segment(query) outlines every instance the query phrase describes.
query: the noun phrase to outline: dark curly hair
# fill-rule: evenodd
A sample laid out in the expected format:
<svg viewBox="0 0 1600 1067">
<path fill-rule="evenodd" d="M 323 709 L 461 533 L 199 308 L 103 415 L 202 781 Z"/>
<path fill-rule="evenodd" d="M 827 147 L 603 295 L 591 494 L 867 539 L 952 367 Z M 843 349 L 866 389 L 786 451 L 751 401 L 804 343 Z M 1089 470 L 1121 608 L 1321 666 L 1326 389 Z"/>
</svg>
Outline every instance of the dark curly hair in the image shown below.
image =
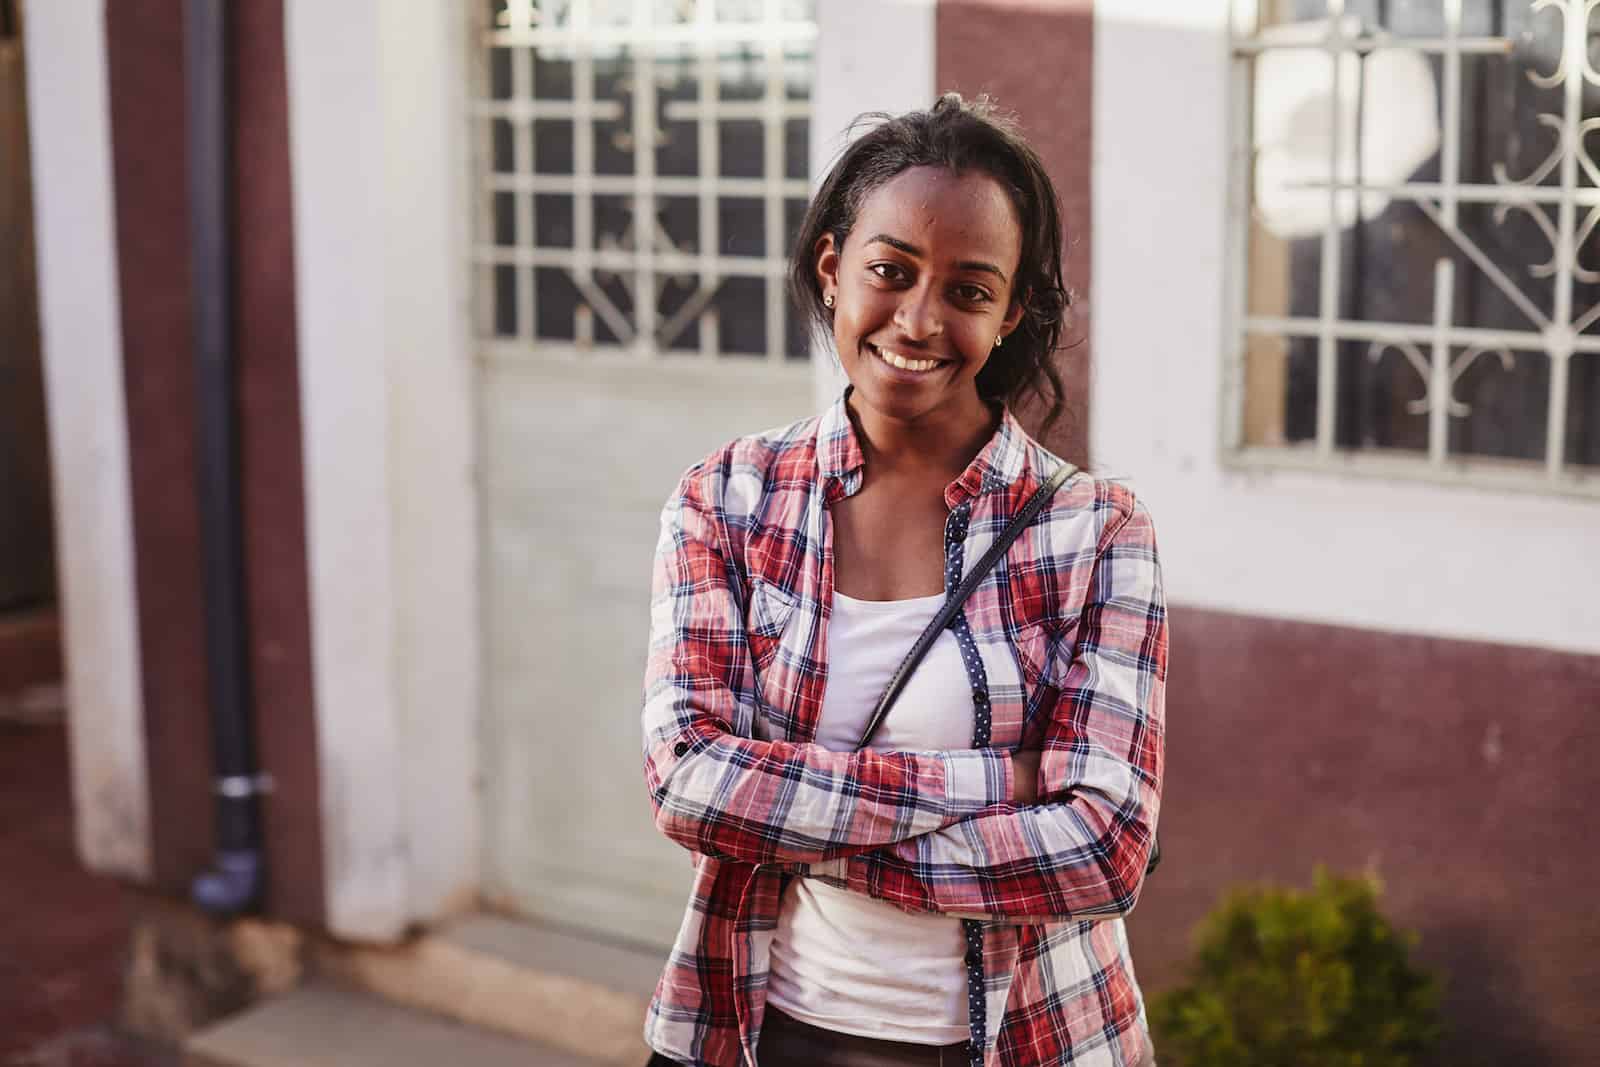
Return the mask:
<svg viewBox="0 0 1600 1067">
<path fill-rule="evenodd" d="M 815 244 L 825 234 L 830 234 L 841 249 L 869 192 L 906 170 L 921 166 L 943 167 L 954 173 L 979 172 L 994 178 L 1008 193 L 1020 223 L 1021 255 L 1012 295 L 1022 308 L 1022 318 L 1004 346 L 993 352 L 975 381 L 981 397 L 1013 406 L 1031 390 L 1045 403 L 1044 427 L 1049 427 L 1065 409 L 1064 389 L 1053 358 L 1060 345 L 1070 300 L 1063 278 L 1060 210 L 1056 191 L 1039 157 L 1023 137 L 1013 117 L 1000 113 L 986 95 L 970 101 L 953 92 L 943 94 L 931 109 L 894 116 L 875 112 L 858 117 L 850 128 L 871 127 L 842 152 L 810 202 L 790 257 L 790 292 L 801 314 L 831 339 L 832 311 L 825 305 L 815 266 Z"/>
</svg>

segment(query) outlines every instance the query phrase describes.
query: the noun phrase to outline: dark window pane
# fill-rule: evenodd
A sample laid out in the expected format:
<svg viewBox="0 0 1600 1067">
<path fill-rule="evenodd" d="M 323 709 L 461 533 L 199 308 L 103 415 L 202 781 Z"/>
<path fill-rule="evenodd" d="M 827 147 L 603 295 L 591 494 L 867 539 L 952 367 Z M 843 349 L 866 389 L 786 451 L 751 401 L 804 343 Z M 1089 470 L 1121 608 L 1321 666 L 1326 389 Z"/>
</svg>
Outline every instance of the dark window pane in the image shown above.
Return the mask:
<svg viewBox="0 0 1600 1067">
<path fill-rule="evenodd" d="M 808 175 L 809 149 L 809 121 L 803 119 L 786 121 L 784 125 L 785 135 L 785 176 L 794 179 L 805 179 Z"/>
<path fill-rule="evenodd" d="M 632 278 L 624 272 L 610 272 L 596 271 L 594 285 L 624 321 L 631 321 L 633 304 L 630 286 Z M 607 315 L 596 309 L 593 318 L 595 341 L 602 344 L 617 344 L 625 340 L 610 327 Z"/>
<path fill-rule="evenodd" d="M 515 169 L 513 156 L 514 148 L 513 130 L 510 122 L 503 119 L 491 120 L 492 168 L 496 173 L 511 173 Z"/>
<path fill-rule="evenodd" d="M 494 235 L 494 244 L 503 247 L 516 245 L 515 203 L 513 194 L 506 192 L 496 192 L 493 197 Z"/>
<path fill-rule="evenodd" d="M 503 48 L 490 48 L 489 53 L 489 69 L 490 95 L 492 99 L 499 100 L 509 99 L 512 95 L 512 66 L 510 52 Z"/>
<path fill-rule="evenodd" d="M 632 249 L 636 247 L 633 226 L 632 197 L 605 194 L 593 196 L 593 223 L 596 249 Z"/>
<path fill-rule="evenodd" d="M 671 121 L 662 123 L 661 130 L 663 137 L 656 149 L 656 167 L 659 174 L 667 176 L 691 177 L 698 174 L 699 159 L 697 123 L 690 121 Z"/>
<path fill-rule="evenodd" d="M 705 300 L 700 291 L 699 278 L 669 279 L 662 284 L 658 303 L 659 321 L 663 327 L 682 311 L 689 309 L 690 317 L 680 330 L 665 338 L 667 352 L 678 354 L 698 354 L 701 342 L 700 317 L 694 310 L 704 306 Z"/>
<path fill-rule="evenodd" d="M 534 169 L 536 173 L 568 175 L 574 173 L 574 147 L 572 122 L 564 119 L 536 119 L 533 124 L 535 164 Z"/>
<path fill-rule="evenodd" d="M 534 278 L 537 313 L 537 338 L 572 341 L 575 336 L 575 312 L 578 302 L 578 294 L 567 271 L 561 268 L 539 267 L 534 270 Z"/>
<path fill-rule="evenodd" d="M 1600 468 L 1600 353 L 1577 353 L 1570 360 L 1566 421 L 1565 463 Z"/>
<path fill-rule="evenodd" d="M 494 311 L 495 333 L 499 336 L 515 336 L 518 328 L 517 319 L 516 294 L 517 273 L 514 267 L 507 265 L 497 265 L 494 269 Z"/>
<path fill-rule="evenodd" d="M 723 353 L 735 355 L 765 355 L 767 350 L 766 337 L 766 311 L 765 288 L 761 278 L 730 278 L 725 280 L 714 302 L 719 318 L 721 348 Z"/>
<path fill-rule="evenodd" d="M 634 171 L 634 136 L 631 118 L 625 113 L 622 119 L 615 121 L 598 121 L 593 124 L 595 173 L 603 175 L 632 175 Z"/>
<path fill-rule="evenodd" d="M 720 163 L 719 174 L 725 177 L 761 177 L 763 173 L 764 143 L 762 124 L 755 120 L 727 120 L 718 123 Z"/>
<path fill-rule="evenodd" d="M 1548 356 L 1544 352 L 1520 351 L 1501 353 L 1497 351 L 1482 352 L 1468 364 L 1462 364 L 1469 350 L 1452 350 L 1452 366 L 1464 367 L 1455 383 L 1454 398 L 1469 409 L 1464 413 L 1451 413 L 1447 448 L 1451 455 L 1472 455 L 1540 461 L 1545 457 L 1550 381 Z"/>
<path fill-rule="evenodd" d="M 765 254 L 765 229 L 764 202 L 758 199 L 725 197 L 718 200 L 718 227 L 720 251 L 726 255 L 761 256 Z"/>
<path fill-rule="evenodd" d="M 1286 371 L 1285 440 L 1291 442 L 1314 440 L 1316 436 L 1317 414 L 1318 350 L 1316 341 L 1310 338 L 1296 337 L 1287 339 Z"/>
<path fill-rule="evenodd" d="M 686 253 L 699 251 L 699 202 L 694 197 L 658 197 L 656 208 L 657 219 L 674 249 Z"/>
<path fill-rule="evenodd" d="M 572 197 L 564 194 L 538 194 L 534 196 L 535 241 L 537 246 L 548 248 L 571 248 L 574 243 L 574 206 Z"/>
<path fill-rule="evenodd" d="M 535 49 L 533 64 L 534 95 L 538 99 L 571 99 L 573 95 L 573 65 L 571 60 L 554 58 L 539 55 Z"/>
</svg>

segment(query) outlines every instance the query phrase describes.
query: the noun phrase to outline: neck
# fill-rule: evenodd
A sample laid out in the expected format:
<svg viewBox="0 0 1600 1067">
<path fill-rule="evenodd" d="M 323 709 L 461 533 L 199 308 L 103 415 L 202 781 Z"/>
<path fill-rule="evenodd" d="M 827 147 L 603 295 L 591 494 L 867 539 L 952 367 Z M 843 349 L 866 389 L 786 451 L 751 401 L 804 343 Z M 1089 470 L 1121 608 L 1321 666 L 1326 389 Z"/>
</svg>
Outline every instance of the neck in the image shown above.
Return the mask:
<svg viewBox="0 0 1600 1067">
<path fill-rule="evenodd" d="M 957 409 L 938 409 L 914 420 L 900 420 L 888 417 L 859 402 L 859 394 L 852 392 L 847 407 L 869 468 L 881 474 L 887 472 L 938 477 L 942 484 L 953 480 L 963 472 L 992 437 L 999 420 L 998 413 L 974 393 L 970 405 L 962 405 Z"/>
</svg>

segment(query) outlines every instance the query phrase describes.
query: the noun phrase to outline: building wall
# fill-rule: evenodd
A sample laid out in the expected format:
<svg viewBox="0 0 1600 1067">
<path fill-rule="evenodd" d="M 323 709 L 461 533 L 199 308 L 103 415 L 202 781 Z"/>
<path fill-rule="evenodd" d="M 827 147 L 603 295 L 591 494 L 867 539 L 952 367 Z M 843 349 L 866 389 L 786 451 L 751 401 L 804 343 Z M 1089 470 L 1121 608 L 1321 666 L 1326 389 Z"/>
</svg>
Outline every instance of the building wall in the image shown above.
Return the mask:
<svg viewBox="0 0 1600 1067">
<path fill-rule="evenodd" d="M 198 416 L 192 328 L 194 309 L 185 116 L 184 5 L 176 0 L 141 0 L 108 8 L 105 36 L 111 91 L 111 123 L 122 334 L 121 362 L 127 408 L 134 539 L 155 884 L 181 894 L 212 859 L 214 805 L 202 538 L 198 494 Z M 231 31 L 235 267 L 232 287 L 236 367 L 249 691 L 259 766 L 277 786 L 262 808 L 267 908 L 290 919 L 321 920 L 321 837 L 312 716 L 296 350 L 281 8 L 271 3 L 241 6 Z"/>
<path fill-rule="evenodd" d="M 316 725 L 327 922 L 336 933 L 362 939 L 396 939 L 412 924 L 474 903 L 480 859 L 476 792 L 480 693 L 478 531 L 465 231 L 469 209 L 464 131 L 468 13 L 465 2 L 362 0 L 330 6 L 316 0 L 284 0 L 296 314 Z"/>
<path fill-rule="evenodd" d="M 151 828 L 135 593 L 126 406 L 123 395 L 108 93 L 103 6 L 90 0 L 30 5 L 24 24 L 28 82 L 41 332 L 55 506 L 58 572 L 64 637 L 74 802 L 79 853 L 88 867 L 102 873 L 143 880 L 152 874 Z"/>
<path fill-rule="evenodd" d="M 1097 0 L 1094 102 L 1094 455 L 1101 470 L 1126 476 L 1155 514 L 1172 614 L 1168 767 L 1161 830 L 1166 857 L 1129 925 L 1142 979 L 1155 990 L 1179 978 L 1188 930 L 1232 884 L 1265 879 L 1307 885 L 1314 864 L 1377 872 L 1386 882 L 1385 911 L 1422 934 L 1421 958 L 1447 971 L 1448 1063 L 1586 1062 L 1600 1031 L 1589 997 L 1600 925 L 1586 891 L 1594 863 L 1570 844 L 1589 835 L 1600 704 L 1600 571 L 1590 566 L 1600 504 L 1591 500 L 1386 481 L 1346 474 L 1249 471 L 1223 458 L 1224 345 L 1234 344 L 1227 319 L 1229 227 L 1243 224 L 1227 196 L 1232 118 L 1226 0 Z"/>
</svg>

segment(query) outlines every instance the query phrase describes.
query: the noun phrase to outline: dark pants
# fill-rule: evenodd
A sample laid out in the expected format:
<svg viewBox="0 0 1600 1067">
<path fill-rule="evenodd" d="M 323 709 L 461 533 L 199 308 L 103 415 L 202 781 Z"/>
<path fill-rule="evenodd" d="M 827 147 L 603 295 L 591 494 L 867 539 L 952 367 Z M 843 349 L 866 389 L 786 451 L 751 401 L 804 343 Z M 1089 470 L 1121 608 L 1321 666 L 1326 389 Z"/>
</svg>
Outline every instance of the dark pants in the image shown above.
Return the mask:
<svg viewBox="0 0 1600 1067">
<path fill-rule="evenodd" d="M 765 1009 L 758 1051 L 760 1067 L 963 1067 L 967 1062 L 966 1042 L 942 1046 L 923 1045 L 865 1038 L 819 1028 L 787 1016 L 769 1003 Z M 674 1062 L 658 1053 L 650 1059 L 648 1067 L 676 1067 Z"/>
</svg>

